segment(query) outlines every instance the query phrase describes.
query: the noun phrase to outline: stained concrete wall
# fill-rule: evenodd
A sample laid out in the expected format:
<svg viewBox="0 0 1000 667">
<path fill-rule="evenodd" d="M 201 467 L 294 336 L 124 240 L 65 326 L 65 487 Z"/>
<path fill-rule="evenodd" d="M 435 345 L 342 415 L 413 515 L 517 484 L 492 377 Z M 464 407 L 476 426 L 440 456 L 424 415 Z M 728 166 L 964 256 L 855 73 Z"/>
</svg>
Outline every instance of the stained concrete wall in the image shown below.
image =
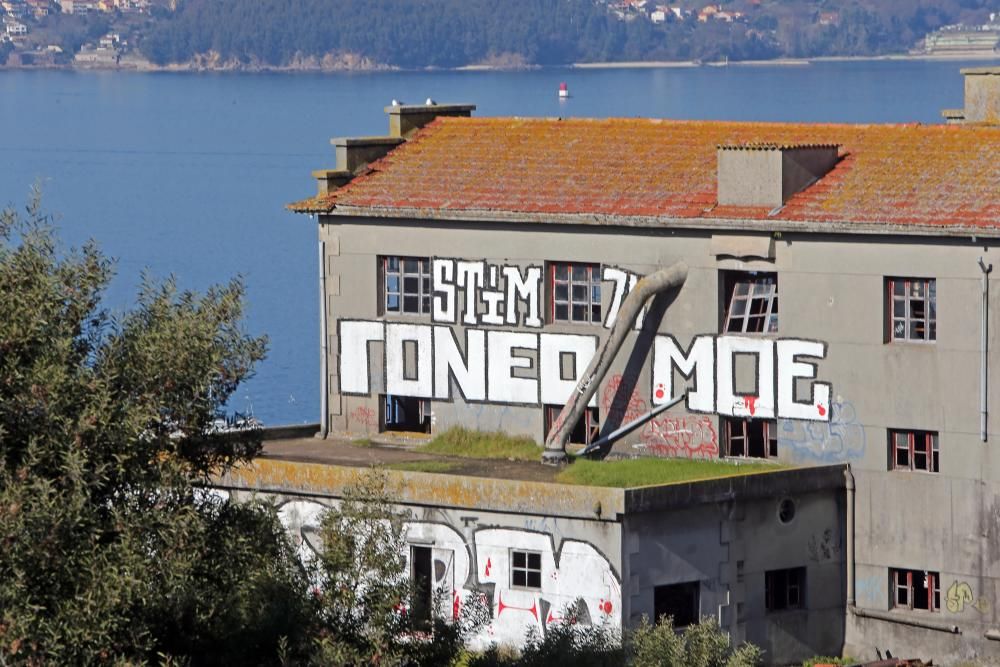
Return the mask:
<svg viewBox="0 0 1000 667">
<path fill-rule="evenodd" d="M 658 329 L 686 345 L 694 335 L 719 332 L 722 307 L 720 271 L 729 269 L 777 272 L 780 298 L 780 334 L 826 342 L 826 357 L 819 365 L 819 379 L 833 383 L 833 411 L 830 423 L 778 420 L 779 460 L 799 464 L 850 462 L 858 472 L 856 551 L 860 584 L 859 607 L 885 610 L 889 607 L 889 568 L 925 569 L 942 573 L 942 600 L 951 586 L 967 583 L 980 606 L 971 610 L 968 603 L 935 612 L 892 610 L 893 619 L 956 623 L 962 628 L 961 655 L 989 655 L 1000 647 L 983 634 L 1000 626 L 996 610 L 1000 567 L 996 526 L 1000 517 L 999 403 L 1000 359 L 1000 288 L 993 282 L 990 294 L 989 366 L 992 370 L 988 443 L 979 441 L 980 307 L 981 273 L 976 261 L 980 256 L 1000 268 L 1000 250 L 995 239 L 786 233 L 776 240 L 773 261 L 712 255 L 712 233 L 706 230 L 617 228 L 580 226 L 345 219 L 325 217 L 319 235 L 333 251 L 328 258 L 332 429 L 361 434 L 378 429 L 378 399 L 338 395 L 336 323 L 339 318 L 378 319 L 377 255 L 484 258 L 491 262 L 533 265 L 546 261 L 598 262 L 645 274 L 683 259 L 690 267 L 688 280 L 669 305 Z M 938 329 L 934 343 L 885 343 L 884 280 L 888 276 L 936 278 Z M 688 414 L 678 407 L 618 445 L 620 453 L 717 456 L 723 443 L 718 417 Z M 649 359 L 643 346 L 622 354 L 598 391 L 602 422 L 608 429 L 614 422 L 648 410 L 652 403 Z M 846 650 L 861 657 L 874 657 L 874 638 L 945 665 L 956 658 L 955 646 L 933 633 L 915 633 L 902 623 L 851 617 L 846 636 Z M 498 429 L 543 439 L 543 415 L 540 407 L 462 403 L 433 403 L 435 431 L 456 424 L 487 430 Z M 890 427 L 939 431 L 942 467 L 938 474 L 889 470 L 887 431 Z M 606 335 L 602 326 L 547 324 L 544 331 Z M 379 345 L 374 345 L 372 369 L 382 369 Z M 429 318 L 385 318 L 429 322 Z M 373 395 L 381 390 L 375 373 Z M 605 282 L 605 309 L 611 295 Z M 642 337 L 635 333 L 625 349 Z"/>
</svg>

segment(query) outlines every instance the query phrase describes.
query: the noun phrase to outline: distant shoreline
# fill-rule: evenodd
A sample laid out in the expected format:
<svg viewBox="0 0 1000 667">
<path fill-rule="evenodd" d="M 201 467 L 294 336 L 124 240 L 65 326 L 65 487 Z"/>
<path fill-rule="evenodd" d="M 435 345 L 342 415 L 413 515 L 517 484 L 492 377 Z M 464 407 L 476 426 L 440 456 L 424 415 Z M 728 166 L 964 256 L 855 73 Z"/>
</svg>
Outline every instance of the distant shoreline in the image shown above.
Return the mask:
<svg viewBox="0 0 1000 667">
<path fill-rule="evenodd" d="M 574 63 L 568 66 L 575 69 L 632 69 L 710 67 L 804 66 L 825 62 L 906 61 L 946 61 L 971 60 L 994 61 L 1000 60 L 1000 52 L 989 53 L 977 52 L 965 52 L 961 53 L 935 54 L 895 54 L 875 56 L 824 56 L 808 58 L 779 58 L 767 60 L 725 61 L 700 62 L 692 60 L 686 61 L 638 61 Z"/>
<path fill-rule="evenodd" d="M 436 71 L 471 72 L 496 72 L 553 69 L 599 70 L 608 69 L 680 69 L 704 67 L 802 67 L 825 62 L 920 61 L 978 61 L 989 62 L 1000 61 L 1000 53 L 957 52 L 944 54 L 895 54 L 876 56 L 824 56 L 809 58 L 779 58 L 767 60 L 725 61 L 649 61 L 581 62 L 564 65 L 547 65 L 525 64 L 512 65 L 481 63 L 448 68 L 429 67 L 408 69 L 361 60 L 330 67 L 317 66 L 312 63 L 300 63 L 286 66 L 236 65 L 231 61 L 217 64 L 203 60 L 177 64 L 156 65 L 142 58 L 124 58 L 120 64 L 88 61 L 56 65 L 50 64 L 7 66 L 0 65 L 0 71 L 29 70 L 62 70 L 84 72 L 126 72 L 221 73 L 226 72 L 249 73 L 330 73 L 430 72 Z"/>
</svg>

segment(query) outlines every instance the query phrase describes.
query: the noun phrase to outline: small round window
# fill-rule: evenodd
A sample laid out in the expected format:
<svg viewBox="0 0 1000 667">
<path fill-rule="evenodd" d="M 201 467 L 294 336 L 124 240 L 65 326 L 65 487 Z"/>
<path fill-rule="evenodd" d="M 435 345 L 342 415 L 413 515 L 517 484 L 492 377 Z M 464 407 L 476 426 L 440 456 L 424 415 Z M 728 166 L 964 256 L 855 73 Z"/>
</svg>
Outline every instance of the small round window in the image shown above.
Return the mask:
<svg viewBox="0 0 1000 667">
<path fill-rule="evenodd" d="M 778 510 L 778 515 L 779 521 L 783 524 L 788 524 L 794 519 L 796 512 L 796 504 L 791 498 L 785 498 L 779 503 Z"/>
</svg>

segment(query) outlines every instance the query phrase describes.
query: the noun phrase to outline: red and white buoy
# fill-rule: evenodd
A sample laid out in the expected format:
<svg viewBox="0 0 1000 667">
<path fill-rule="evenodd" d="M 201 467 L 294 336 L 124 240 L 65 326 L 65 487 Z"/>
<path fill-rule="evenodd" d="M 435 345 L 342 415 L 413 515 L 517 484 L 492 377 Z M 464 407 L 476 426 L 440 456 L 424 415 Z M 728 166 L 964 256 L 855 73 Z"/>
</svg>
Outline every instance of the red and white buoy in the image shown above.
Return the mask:
<svg viewBox="0 0 1000 667">
<path fill-rule="evenodd" d="M 559 90 L 558 94 L 559 98 L 564 99 L 570 97 L 567 84 L 564 82 L 559 84 Z"/>
</svg>

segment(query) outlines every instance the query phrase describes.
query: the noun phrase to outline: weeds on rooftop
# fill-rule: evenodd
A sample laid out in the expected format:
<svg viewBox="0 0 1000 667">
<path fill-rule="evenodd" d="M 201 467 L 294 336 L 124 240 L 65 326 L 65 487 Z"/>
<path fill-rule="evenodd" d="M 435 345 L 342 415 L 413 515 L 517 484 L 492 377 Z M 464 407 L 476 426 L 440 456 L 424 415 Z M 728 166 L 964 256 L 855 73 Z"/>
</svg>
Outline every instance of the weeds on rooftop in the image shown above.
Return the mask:
<svg viewBox="0 0 1000 667">
<path fill-rule="evenodd" d="M 778 470 L 785 467 L 774 463 L 734 463 L 726 461 L 681 459 L 638 458 L 628 459 L 595 461 L 584 459 L 578 459 L 558 474 L 555 481 L 567 484 L 624 488 L 692 481 Z"/>
<path fill-rule="evenodd" d="M 485 459 L 501 459 L 538 462 L 541 458 L 542 450 L 531 438 L 522 436 L 513 436 L 500 432 L 488 432 L 458 427 L 453 427 L 438 435 L 430 442 L 419 449 L 425 452 L 450 456 Z"/>
</svg>

